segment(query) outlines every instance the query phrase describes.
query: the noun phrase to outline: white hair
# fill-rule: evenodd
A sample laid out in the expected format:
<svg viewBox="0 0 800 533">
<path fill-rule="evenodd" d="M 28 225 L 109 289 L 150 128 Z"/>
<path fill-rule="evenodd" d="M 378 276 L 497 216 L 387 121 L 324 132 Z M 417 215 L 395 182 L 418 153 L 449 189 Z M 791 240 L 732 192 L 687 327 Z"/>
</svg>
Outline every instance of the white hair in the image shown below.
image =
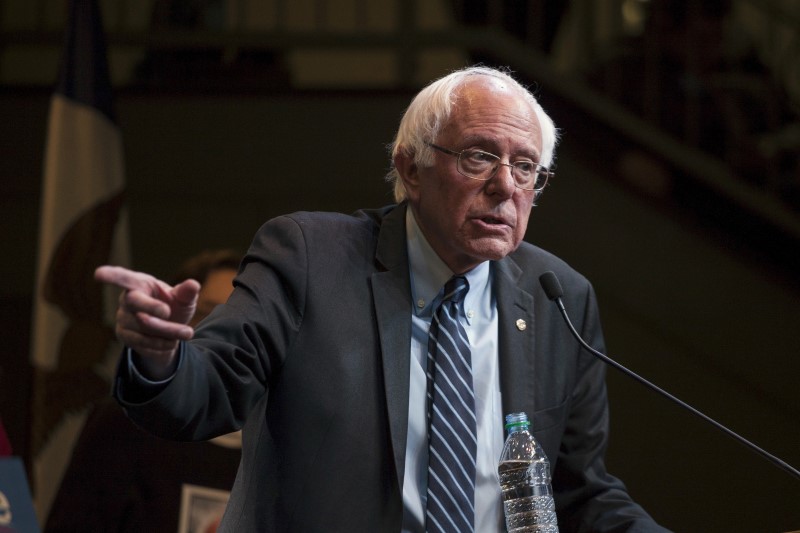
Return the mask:
<svg viewBox="0 0 800 533">
<path fill-rule="evenodd" d="M 434 81 L 419 92 L 412 101 L 403 116 L 391 148 L 392 161 L 402 151 L 409 155 L 413 155 L 415 164 L 425 167 L 433 165 L 432 149 L 426 144 L 435 141 L 441 129 L 451 116 L 453 106 L 459 95 L 459 89 L 473 76 L 488 76 L 500 79 L 519 91 L 530 105 L 538 120 L 542 138 L 542 151 L 539 164 L 549 168 L 554 159 L 558 133 L 553 121 L 545 112 L 533 94 L 505 71 L 483 66 L 472 66 L 452 73 Z M 393 183 L 395 201 L 400 202 L 406 199 L 406 191 L 396 168 L 393 165 L 386 177 L 387 182 Z"/>
</svg>

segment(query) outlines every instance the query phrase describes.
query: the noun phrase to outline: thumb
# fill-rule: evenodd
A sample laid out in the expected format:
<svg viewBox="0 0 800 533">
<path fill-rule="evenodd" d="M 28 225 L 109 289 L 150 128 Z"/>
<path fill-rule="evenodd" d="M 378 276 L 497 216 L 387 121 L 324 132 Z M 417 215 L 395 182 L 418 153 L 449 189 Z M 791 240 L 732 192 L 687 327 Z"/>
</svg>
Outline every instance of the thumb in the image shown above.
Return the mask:
<svg viewBox="0 0 800 533">
<path fill-rule="evenodd" d="M 199 295 L 200 285 L 196 280 L 188 279 L 174 286 L 171 291 L 173 302 L 173 320 L 185 324 L 189 322 L 195 312 Z"/>
<path fill-rule="evenodd" d="M 178 305 L 195 305 L 198 298 L 201 286 L 196 280 L 188 279 L 174 286 L 172 290 L 174 299 Z"/>
</svg>

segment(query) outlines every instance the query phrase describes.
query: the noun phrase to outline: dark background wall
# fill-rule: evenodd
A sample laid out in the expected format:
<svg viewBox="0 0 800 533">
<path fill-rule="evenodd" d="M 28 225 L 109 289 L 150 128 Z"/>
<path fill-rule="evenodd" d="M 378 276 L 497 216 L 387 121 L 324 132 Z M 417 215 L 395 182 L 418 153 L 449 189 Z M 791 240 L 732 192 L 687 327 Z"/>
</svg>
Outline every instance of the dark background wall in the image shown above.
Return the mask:
<svg viewBox="0 0 800 533">
<path fill-rule="evenodd" d="M 533 212 L 527 239 L 560 255 L 592 280 L 598 292 L 610 354 L 623 363 L 796 466 L 800 464 L 800 402 L 798 398 L 800 302 L 797 273 L 745 243 L 752 239 L 706 224 L 703 219 L 643 198 L 615 180 L 616 159 L 596 153 L 609 133 L 575 125 L 571 110 L 542 89 L 542 102 L 560 125 L 568 124 L 559 153 L 557 176 Z M 245 249 L 258 226 L 272 216 L 299 209 L 348 211 L 390 203 L 390 188 L 381 180 L 388 167 L 387 146 L 411 92 L 305 92 L 258 95 L 170 95 L 128 91 L 116 95 L 125 148 L 133 266 L 160 276 L 170 276 L 178 260 L 209 246 Z M 609 381 L 612 409 L 612 436 L 608 467 L 625 480 L 634 496 L 659 520 L 675 531 L 787 531 L 800 528 L 800 482 L 653 393 L 610 370 Z M 17 449 L 26 448 L 28 334 L 35 263 L 42 158 L 49 93 L 21 90 L 0 94 L 0 227 L 4 248 L 0 293 L 3 343 L 0 353 L 0 408 Z"/>
</svg>

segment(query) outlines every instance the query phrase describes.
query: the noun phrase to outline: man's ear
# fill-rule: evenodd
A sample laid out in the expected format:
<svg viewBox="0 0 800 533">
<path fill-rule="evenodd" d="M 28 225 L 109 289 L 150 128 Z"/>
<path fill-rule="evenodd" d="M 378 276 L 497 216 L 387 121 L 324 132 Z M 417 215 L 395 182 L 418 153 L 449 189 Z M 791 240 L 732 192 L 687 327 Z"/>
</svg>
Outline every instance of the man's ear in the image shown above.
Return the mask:
<svg viewBox="0 0 800 533">
<path fill-rule="evenodd" d="M 414 200 L 418 194 L 419 182 L 419 168 L 414 159 L 413 154 L 409 154 L 406 150 L 399 150 L 394 157 L 393 161 L 399 177 L 403 184 L 406 191 L 406 194 L 409 200 Z"/>
</svg>

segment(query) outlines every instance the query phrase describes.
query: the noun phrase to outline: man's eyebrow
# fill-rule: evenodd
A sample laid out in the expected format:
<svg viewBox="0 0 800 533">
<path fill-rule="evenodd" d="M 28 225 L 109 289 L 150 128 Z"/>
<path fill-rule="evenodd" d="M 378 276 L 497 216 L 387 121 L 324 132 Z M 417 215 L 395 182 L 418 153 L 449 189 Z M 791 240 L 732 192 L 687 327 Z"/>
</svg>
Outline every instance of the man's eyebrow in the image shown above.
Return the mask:
<svg viewBox="0 0 800 533">
<path fill-rule="evenodd" d="M 496 137 L 472 134 L 464 137 L 459 142 L 459 149 L 462 149 L 467 146 L 481 146 L 492 145 L 496 146 L 498 142 Z M 535 147 L 531 147 L 531 149 L 525 149 L 514 153 L 514 155 L 528 157 L 533 161 L 538 163 L 541 159 L 541 155 Z M 493 148 L 485 148 L 485 151 L 492 152 Z"/>
<path fill-rule="evenodd" d="M 463 137 L 459 143 L 463 145 L 477 145 L 494 144 L 495 142 L 489 137 L 481 135 L 476 135 L 474 134 Z"/>
</svg>

